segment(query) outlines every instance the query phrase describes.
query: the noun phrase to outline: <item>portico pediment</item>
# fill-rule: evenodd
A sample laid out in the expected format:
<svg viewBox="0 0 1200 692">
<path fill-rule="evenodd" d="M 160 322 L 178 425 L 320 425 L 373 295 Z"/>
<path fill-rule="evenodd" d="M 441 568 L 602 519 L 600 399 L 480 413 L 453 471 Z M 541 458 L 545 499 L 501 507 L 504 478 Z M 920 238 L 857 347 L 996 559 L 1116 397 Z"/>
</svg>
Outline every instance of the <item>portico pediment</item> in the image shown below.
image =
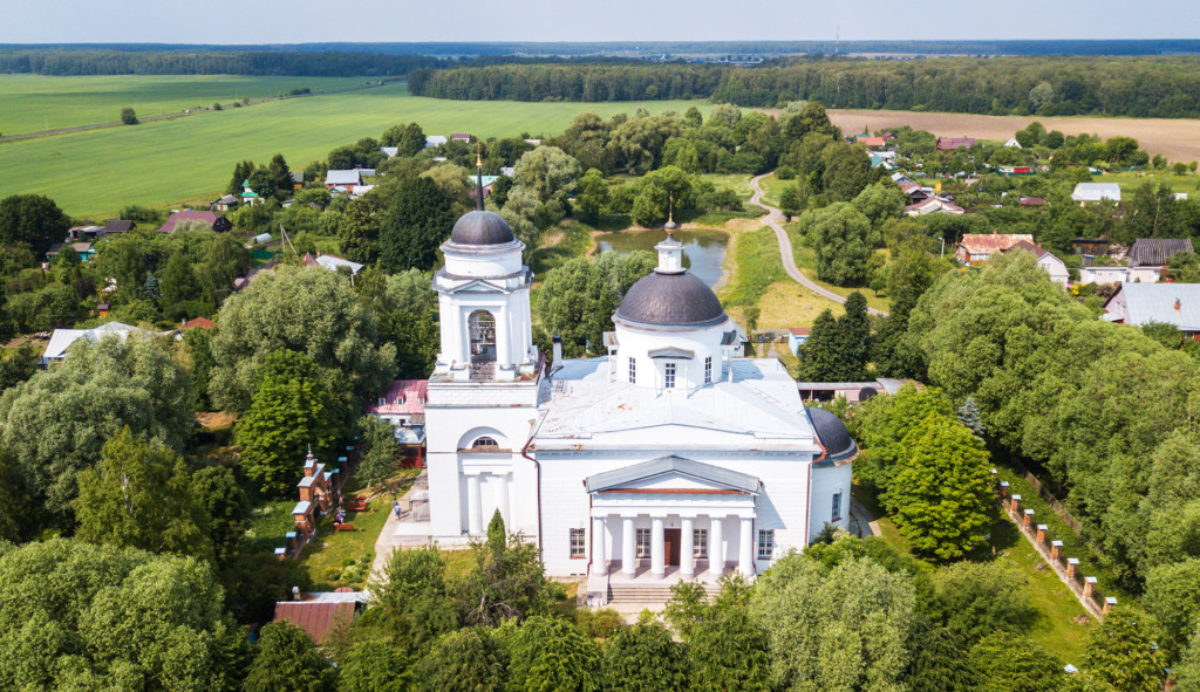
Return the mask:
<svg viewBox="0 0 1200 692">
<path fill-rule="evenodd" d="M 584 481 L 588 493 L 683 493 L 706 494 L 714 493 L 757 494 L 762 486 L 760 480 L 753 476 L 714 465 L 672 455 L 592 475 Z"/>
</svg>

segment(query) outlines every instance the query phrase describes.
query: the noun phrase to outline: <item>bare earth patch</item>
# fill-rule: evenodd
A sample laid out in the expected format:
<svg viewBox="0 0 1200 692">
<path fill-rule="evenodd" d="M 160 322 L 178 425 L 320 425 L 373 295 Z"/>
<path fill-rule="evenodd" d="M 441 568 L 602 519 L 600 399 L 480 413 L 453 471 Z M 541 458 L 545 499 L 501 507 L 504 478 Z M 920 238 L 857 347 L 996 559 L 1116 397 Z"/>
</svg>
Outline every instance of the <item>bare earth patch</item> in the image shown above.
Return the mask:
<svg viewBox="0 0 1200 692">
<path fill-rule="evenodd" d="M 197 412 L 195 415 L 195 420 L 200 427 L 211 430 L 226 427 L 232 424 L 236 419 L 235 414 L 224 412 Z"/>
<path fill-rule="evenodd" d="M 1059 130 L 1068 135 L 1085 133 L 1098 135 L 1106 139 L 1117 135 L 1133 137 L 1151 155 L 1161 153 L 1172 161 L 1200 160 L 1200 119 L 1116 118 L 1081 116 L 1075 117 L 999 116 L 949 113 L 872 110 L 832 109 L 827 112 L 832 122 L 848 134 L 903 125 L 932 132 L 939 136 L 963 136 L 1004 141 L 1036 119 L 1049 130 Z"/>
</svg>

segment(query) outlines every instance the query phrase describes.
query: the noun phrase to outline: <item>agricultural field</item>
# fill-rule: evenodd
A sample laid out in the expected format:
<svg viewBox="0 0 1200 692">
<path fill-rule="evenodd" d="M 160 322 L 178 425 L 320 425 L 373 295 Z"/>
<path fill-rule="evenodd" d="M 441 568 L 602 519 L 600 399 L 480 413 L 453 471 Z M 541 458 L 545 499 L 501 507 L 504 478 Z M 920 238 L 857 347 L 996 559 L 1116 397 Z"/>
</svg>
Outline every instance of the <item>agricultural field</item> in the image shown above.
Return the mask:
<svg viewBox="0 0 1200 692">
<path fill-rule="evenodd" d="M 428 134 L 462 131 L 482 136 L 553 135 L 563 131 L 577 113 L 591 110 L 606 118 L 619 113 L 633 113 L 639 106 L 653 113 L 686 110 L 690 105 L 707 106 L 701 101 L 664 101 L 581 104 L 455 101 L 410 96 L 402 83 L 326 96 L 267 102 L 244 108 L 202 113 L 182 118 L 19 141 L 0 142 L 0 170 L 22 172 L 0 177 L 0 198 L 16 193 L 39 193 L 53 198 L 69 215 L 101 218 L 129 204 L 159 206 L 168 204 L 211 201 L 225 188 L 235 163 L 242 160 L 266 161 L 276 153 L 282 153 L 293 169 L 300 170 L 338 146 L 350 144 L 365 136 L 377 137 L 390 125 L 417 121 Z"/>
<path fill-rule="evenodd" d="M 931 132 L 940 136 L 965 136 L 988 140 L 1005 141 L 1033 121 L 1039 121 L 1049 130 L 1059 130 L 1068 135 L 1085 133 L 1098 135 L 1105 139 L 1115 136 L 1127 136 L 1137 139 L 1141 147 L 1151 155 L 1162 153 L 1171 162 L 1200 160 L 1200 119 L 1069 117 L 1005 116 L 926 112 L 830 109 L 828 113 L 832 122 L 846 133 L 857 133 L 904 125 Z"/>
<path fill-rule="evenodd" d="M 93 124 L 119 121 L 122 107 L 130 106 L 142 117 L 211 106 L 216 102 L 226 104 L 246 98 L 255 99 L 275 96 L 298 88 L 309 88 L 314 92 L 360 85 L 368 79 L 364 77 L 336 78 L 306 77 L 265 77 L 222 75 L 137 75 L 58 77 L 27 74 L 0 74 L 0 132 L 6 136 Z"/>
</svg>

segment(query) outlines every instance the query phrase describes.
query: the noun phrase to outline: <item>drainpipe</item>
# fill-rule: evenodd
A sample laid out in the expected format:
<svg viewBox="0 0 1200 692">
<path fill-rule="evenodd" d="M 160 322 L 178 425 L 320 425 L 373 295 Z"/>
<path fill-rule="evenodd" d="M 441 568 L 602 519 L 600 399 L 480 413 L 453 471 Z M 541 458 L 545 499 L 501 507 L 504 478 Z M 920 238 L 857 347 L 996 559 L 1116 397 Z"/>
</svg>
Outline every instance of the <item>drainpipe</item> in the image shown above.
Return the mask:
<svg viewBox="0 0 1200 692">
<path fill-rule="evenodd" d="M 528 448 L 532 440 L 533 435 L 531 434 L 521 449 L 521 456 L 534 463 L 536 470 L 537 523 L 538 537 L 538 550 L 540 560 L 542 555 L 542 536 L 543 532 L 542 521 L 541 473 L 540 463 L 533 457 L 528 454 Z"/>
</svg>

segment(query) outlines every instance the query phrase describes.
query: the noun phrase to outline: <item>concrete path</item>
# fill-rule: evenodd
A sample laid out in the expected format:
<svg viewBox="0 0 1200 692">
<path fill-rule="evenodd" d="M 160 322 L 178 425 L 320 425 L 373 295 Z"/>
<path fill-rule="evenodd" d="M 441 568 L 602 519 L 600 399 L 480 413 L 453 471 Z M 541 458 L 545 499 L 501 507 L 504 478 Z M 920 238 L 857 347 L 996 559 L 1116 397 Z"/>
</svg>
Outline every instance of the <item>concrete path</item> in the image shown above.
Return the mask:
<svg viewBox="0 0 1200 692">
<path fill-rule="evenodd" d="M 428 538 L 421 540 L 416 538 L 396 536 L 396 529 L 401 520 L 397 517 L 390 504 L 386 508 L 388 517 L 378 537 L 374 547 L 375 556 L 372 567 L 371 574 L 376 577 L 380 577 L 392 553 L 397 547 L 417 545 L 422 545 L 428 542 Z M 410 496 L 414 490 L 423 489 L 428 490 L 427 471 L 423 469 L 408 490 L 398 499 L 403 511 L 411 511 L 411 505 Z"/>
<path fill-rule="evenodd" d="M 815 294 L 841 304 L 845 302 L 844 297 L 822 287 L 805 276 L 796 266 L 791 241 L 782 224 L 786 219 L 781 210 L 765 203 L 762 199 L 765 193 L 760 184 L 761 180 L 773 173 L 765 173 L 752 178 L 751 182 L 754 192 L 749 202 L 763 207 L 768 213 L 759 220 L 771 227 L 775 234 L 779 247 L 782 263 L 788 276 Z M 886 312 L 868 306 L 868 313 L 886 317 Z"/>
</svg>

